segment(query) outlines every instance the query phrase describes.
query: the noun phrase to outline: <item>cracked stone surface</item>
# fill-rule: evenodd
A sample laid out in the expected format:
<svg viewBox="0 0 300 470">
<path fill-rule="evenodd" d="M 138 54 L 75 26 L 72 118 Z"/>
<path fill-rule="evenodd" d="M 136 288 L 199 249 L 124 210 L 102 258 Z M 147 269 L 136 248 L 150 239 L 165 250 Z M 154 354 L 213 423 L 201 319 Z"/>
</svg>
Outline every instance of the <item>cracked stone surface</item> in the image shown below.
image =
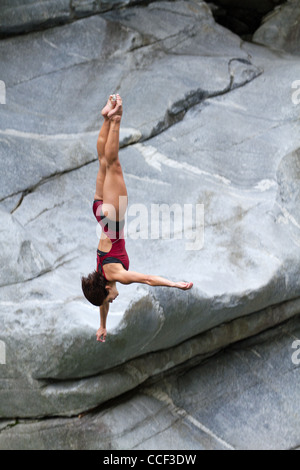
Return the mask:
<svg viewBox="0 0 300 470">
<path fill-rule="evenodd" d="M 299 385 L 299 365 L 293 364 L 291 344 L 295 336 L 300 336 L 299 315 L 281 326 L 235 344 L 200 364 L 192 363 L 185 365 L 184 369 L 178 368 L 155 384 L 146 384 L 136 392 L 128 394 L 107 407 L 92 410 L 81 416 L 70 418 L 55 418 L 45 421 L 7 421 L 0 425 L 0 449 L 16 450 L 73 449 L 113 450 L 277 450 L 296 449 L 299 445 L 299 408 L 297 396 Z"/>
<path fill-rule="evenodd" d="M 147 381 L 200 356 L 204 359 L 222 348 L 291 319 L 295 337 L 299 338 L 299 250 L 300 243 L 299 182 L 299 107 L 293 101 L 292 83 L 299 78 L 300 66 L 298 56 L 246 42 L 216 23 L 207 4 L 201 1 L 158 2 L 95 14 L 55 27 L 0 40 L 0 79 L 6 83 L 6 104 L 0 106 L 0 216 L 1 220 L 0 321 L 0 340 L 6 345 L 6 365 L 0 364 L 0 445 L 5 446 L 6 436 L 14 434 L 20 444 L 24 436 L 27 423 L 11 427 L 13 419 L 38 419 L 61 416 L 61 430 L 67 422 L 74 423 L 74 443 L 85 431 L 82 422 L 73 417 L 134 389 Z M 190 292 L 134 285 L 118 287 L 121 294 L 109 313 L 107 343 L 99 344 L 94 336 L 99 325 L 99 311 L 86 302 L 81 291 L 80 278 L 95 269 L 98 234 L 92 211 L 92 205 L 97 171 L 96 140 L 102 122 L 100 111 L 111 91 L 120 93 L 124 101 L 120 156 L 129 193 L 126 244 L 133 270 L 195 282 Z M 227 431 L 209 426 L 212 414 L 204 426 L 213 431 L 209 438 L 197 425 L 191 448 L 222 448 L 227 441 L 234 447 L 247 446 Z M 137 394 L 131 398 L 140 410 L 145 406 L 145 416 L 160 416 L 162 429 L 174 429 L 177 421 L 157 398 Z M 157 234 L 154 209 L 168 203 L 184 219 L 185 211 L 192 207 L 189 227 L 178 222 L 170 239 L 167 225 Z M 291 440 L 283 439 L 279 447 L 296 448 L 299 429 L 295 424 Z M 40 427 L 56 426 L 57 420 L 27 424 L 36 437 Z M 279 445 L 275 438 L 268 441 L 267 432 L 250 446 Z M 135 446 L 160 445 L 148 432 Z M 188 420 L 177 429 L 178 436 L 184 436 L 194 424 Z M 138 228 L 138 211 L 144 211 L 149 222 Z M 178 409 L 186 410 L 186 404 L 177 401 L 162 388 Z M 245 419 L 241 406 L 232 428 Z M 197 204 L 204 208 L 204 222 L 195 212 Z M 186 412 L 197 421 L 196 411 L 191 408 Z M 165 432 L 165 446 L 169 446 L 171 433 Z M 296 376 L 292 392 L 297 396 Z M 99 445 L 91 439 L 86 447 Z"/>
<path fill-rule="evenodd" d="M 54 26 L 72 22 L 77 20 L 82 17 L 88 17 L 95 14 L 104 12 L 113 8 L 128 6 L 132 3 L 131 0 L 45 0 L 17 0 L 2 0 L 1 4 L 0 27 L 0 37 L 5 37 L 29 32 L 35 30 L 43 30 Z M 139 3 L 139 0 L 135 0 L 134 3 Z"/>
<path fill-rule="evenodd" d="M 259 29 L 255 33 L 253 37 L 254 41 L 260 44 L 263 44 L 273 49 L 290 53 L 299 56 L 300 36 L 300 28 L 299 24 L 300 14 L 300 6 L 298 0 L 290 0 L 279 6 L 265 17 Z"/>
</svg>

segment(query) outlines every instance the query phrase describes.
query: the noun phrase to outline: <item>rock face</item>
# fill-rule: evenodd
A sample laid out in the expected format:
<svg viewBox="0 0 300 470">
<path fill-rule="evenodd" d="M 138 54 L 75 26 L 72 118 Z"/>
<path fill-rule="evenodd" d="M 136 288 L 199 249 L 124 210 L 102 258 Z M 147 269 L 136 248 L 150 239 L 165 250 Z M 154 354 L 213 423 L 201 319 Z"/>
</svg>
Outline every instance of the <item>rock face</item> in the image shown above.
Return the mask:
<svg viewBox="0 0 300 470">
<path fill-rule="evenodd" d="M 299 56 L 300 52 L 300 6 L 298 0 L 290 0 L 278 7 L 264 19 L 262 26 L 258 29 L 254 35 L 253 40 L 258 43 Z"/>
<path fill-rule="evenodd" d="M 9 427 L 12 419 L 59 416 L 72 422 L 74 416 L 97 406 L 190 361 L 206 358 L 224 347 L 254 335 L 290 319 L 291 331 L 289 339 L 299 337 L 299 265 L 300 255 L 299 170 L 300 160 L 299 107 L 293 99 L 293 82 L 299 78 L 299 57 L 246 42 L 215 22 L 206 2 L 174 1 L 118 9 L 80 19 L 61 26 L 0 41 L 1 80 L 6 84 L 6 104 L 0 107 L 0 151 L 1 165 L 0 204 L 2 260 L 0 275 L 0 339 L 6 350 L 6 364 L 0 364 L 0 418 L 4 419 L 0 439 L 0 446 L 6 447 L 10 438 L 12 447 L 31 447 L 22 437 L 25 430 L 49 429 L 56 420 Z M 119 286 L 120 295 L 109 311 L 107 343 L 97 343 L 95 336 L 99 323 L 99 310 L 86 302 L 81 291 L 80 278 L 95 269 L 98 234 L 92 209 L 98 163 L 96 155 L 96 140 L 102 121 L 100 113 L 109 93 L 118 91 L 124 99 L 120 157 L 129 193 L 129 205 L 126 224 L 126 243 L 132 270 L 162 275 L 171 279 L 194 281 L 193 289 L 187 292 L 164 288 L 147 288 L 141 285 Z M 247 447 L 215 421 L 209 444 L 198 435 L 191 444 L 192 448 Z M 162 426 L 170 424 L 170 415 L 159 400 L 146 398 L 153 413 L 166 412 Z M 280 448 L 296 447 L 300 424 L 294 423 L 291 441 L 283 438 Z M 90 418 L 98 427 L 98 415 L 73 423 L 77 440 Z M 136 447 L 159 446 L 149 435 Z M 83 14 L 84 8 L 94 8 L 97 2 L 75 3 Z M 261 437 L 270 448 L 279 445 L 276 439 L 268 440 L 262 432 Z M 186 411 L 186 405 L 172 396 L 169 402 Z M 300 380 L 291 371 L 295 396 Z M 265 442 L 252 439 L 248 447 L 261 447 Z M 199 409 L 188 409 L 188 425 Z M 181 387 L 197 388 L 192 377 Z M 92 439 L 81 447 L 99 447 Z M 285 364 L 293 367 L 290 349 Z M 143 408 L 144 399 L 137 395 L 136 400 Z M 52 2 L 34 2 L 37 7 Z M 166 397 L 163 385 L 158 395 Z M 237 429 L 239 425 L 231 419 L 232 428 Z M 69 447 L 70 443 L 63 441 L 61 447 Z M 128 446 L 125 440 L 115 446 Z M 283 390 L 280 400 L 286 400 Z"/>
<path fill-rule="evenodd" d="M 218 22 L 246 40 L 251 40 L 253 33 L 259 28 L 262 18 L 276 7 L 286 2 L 286 0 L 216 0 L 210 4 L 214 15 Z"/>
<path fill-rule="evenodd" d="M 1 2 L 0 25 L 0 36 L 5 36 L 32 31 L 32 30 L 52 27 L 74 21 L 80 18 L 104 12 L 115 7 L 122 7 L 132 4 L 130 0 L 59 0 L 22 0 L 4 0 Z"/>
<path fill-rule="evenodd" d="M 137 393 L 103 409 L 96 409 L 79 418 L 55 418 L 45 421 L 22 421 L 16 426 L 14 421 L 3 421 L 0 436 L 0 449 L 63 450 L 67 449 L 100 450 L 186 450 L 274 450 L 297 449 L 299 442 L 299 427 L 298 410 L 296 400 L 299 386 L 300 348 L 296 355 L 291 346 L 293 337 L 300 335 L 299 317 L 293 319 L 276 329 L 272 329 L 253 338 L 245 340 L 228 348 L 201 364 L 194 361 L 185 365 L 185 370 L 176 369 L 173 374 L 154 384 L 145 384 Z"/>
</svg>

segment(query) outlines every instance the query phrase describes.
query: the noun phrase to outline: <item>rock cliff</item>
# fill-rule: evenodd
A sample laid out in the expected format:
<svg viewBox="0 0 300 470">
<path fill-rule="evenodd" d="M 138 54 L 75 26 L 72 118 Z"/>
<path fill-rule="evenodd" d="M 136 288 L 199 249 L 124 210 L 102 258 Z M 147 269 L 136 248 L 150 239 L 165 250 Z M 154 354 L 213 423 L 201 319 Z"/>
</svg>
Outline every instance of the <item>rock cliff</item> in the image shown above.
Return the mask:
<svg viewBox="0 0 300 470">
<path fill-rule="evenodd" d="M 202 1 L 153 2 L 146 5 L 127 2 L 70 2 L 54 2 L 6 2 L 0 14 L 0 78 L 6 85 L 6 103 L 0 105 L 0 156 L 1 160 L 0 209 L 1 226 L 0 315 L 0 339 L 5 346 L 5 364 L 0 364 L 0 448 L 46 448 L 53 437 L 50 426 L 71 426 L 74 439 L 81 448 L 99 448 L 95 440 L 89 440 L 86 429 L 101 425 L 108 441 L 121 430 L 110 422 L 114 413 L 127 414 L 131 406 L 150 407 L 146 414 L 161 414 L 160 430 L 173 426 L 172 411 L 183 417 L 185 426 L 194 425 L 192 448 L 229 448 L 258 447 L 258 439 L 249 437 L 247 444 L 226 428 L 226 418 L 214 423 L 209 442 L 203 437 L 211 422 L 214 407 L 212 401 L 204 406 L 212 411 L 196 420 L 204 399 L 222 367 L 222 354 L 212 374 L 200 364 L 226 347 L 228 361 L 238 360 L 233 345 L 242 340 L 251 350 L 251 337 L 270 329 L 276 333 L 267 335 L 267 349 L 274 343 L 274 356 L 286 347 L 287 363 L 295 398 L 299 389 L 298 366 L 291 361 L 292 338 L 299 338 L 300 288 L 299 280 L 300 240 L 299 185 L 300 146 L 298 82 L 300 78 L 299 38 L 290 19 L 300 11 L 293 1 L 278 7 L 254 35 L 253 42 L 247 42 L 215 21 L 212 6 Z M 112 306 L 108 319 L 109 333 L 105 345 L 95 341 L 100 315 L 82 296 L 80 278 L 95 269 L 98 234 L 91 208 L 97 171 L 96 140 L 102 121 L 100 111 L 111 91 L 120 93 L 124 102 L 120 156 L 129 195 L 126 244 L 133 270 L 166 276 L 172 279 L 194 281 L 193 290 L 186 292 L 135 285 L 119 286 L 120 296 Z M 140 386 L 145 386 L 122 411 L 116 404 L 104 422 L 95 411 L 79 422 L 76 416 Z M 205 382 L 196 407 L 183 399 L 186 390 L 196 396 L 197 376 L 187 376 L 176 388 L 176 374 L 193 364 Z M 289 441 L 262 434 L 260 446 L 294 448 L 299 444 L 299 419 Z M 145 430 L 144 441 L 115 441 L 116 448 L 159 448 L 159 442 Z M 265 358 L 259 384 L 267 375 L 268 363 L 264 350 L 258 353 Z M 43 429 L 50 441 L 27 438 Z M 41 419 L 35 423 L 27 422 L 11 427 L 15 419 Z M 274 21 L 293 32 L 282 37 L 281 27 L 274 28 Z M 57 447 L 71 448 L 71 442 L 63 439 Z M 282 349 L 272 341 L 278 334 L 283 342 Z M 180 429 L 176 446 L 184 445 Z M 161 378 L 172 371 L 178 371 L 163 382 Z M 248 430 L 251 436 L 255 429 L 253 422 Z M 165 447 L 171 441 L 165 431 Z M 140 427 L 134 417 L 131 426 Z M 241 374 L 244 357 L 237 370 Z"/>
</svg>

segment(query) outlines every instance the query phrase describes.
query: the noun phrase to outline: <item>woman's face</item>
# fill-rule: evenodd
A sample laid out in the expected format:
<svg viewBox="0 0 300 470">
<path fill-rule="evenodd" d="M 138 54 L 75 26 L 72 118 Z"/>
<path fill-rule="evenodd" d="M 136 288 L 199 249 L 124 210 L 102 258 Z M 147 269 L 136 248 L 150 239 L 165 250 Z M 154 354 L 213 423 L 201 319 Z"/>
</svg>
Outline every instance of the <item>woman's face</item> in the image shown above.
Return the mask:
<svg viewBox="0 0 300 470">
<path fill-rule="evenodd" d="M 116 298 L 119 294 L 118 290 L 117 289 L 115 284 L 113 285 L 107 285 L 106 288 L 108 291 L 109 292 L 107 297 L 106 297 L 105 301 L 108 302 L 112 303 Z"/>
</svg>

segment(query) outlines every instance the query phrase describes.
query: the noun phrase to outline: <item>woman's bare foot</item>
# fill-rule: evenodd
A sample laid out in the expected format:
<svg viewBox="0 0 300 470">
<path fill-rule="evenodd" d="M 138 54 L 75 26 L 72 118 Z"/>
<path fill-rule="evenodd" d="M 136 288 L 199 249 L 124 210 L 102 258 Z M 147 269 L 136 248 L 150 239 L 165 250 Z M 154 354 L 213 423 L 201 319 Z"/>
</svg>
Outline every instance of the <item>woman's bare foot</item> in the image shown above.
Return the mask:
<svg viewBox="0 0 300 470">
<path fill-rule="evenodd" d="M 101 113 L 103 117 L 107 117 L 108 113 L 113 110 L 116 105 L 117 99 L 117 95 L 110 95 L 108 100 L 107 103 L 104 108 L 103 108 Z"/>
<path fill-rule="evenodd" d="M 122 100 L 119 94 L 117 94 L 116 97 L 116 101 L 115 106 L 111 109 L 107 115 L 108 118 L 115 121 L 120 121 L 122 116 L 123 111 L 122 104 Z"/>
</svg>

